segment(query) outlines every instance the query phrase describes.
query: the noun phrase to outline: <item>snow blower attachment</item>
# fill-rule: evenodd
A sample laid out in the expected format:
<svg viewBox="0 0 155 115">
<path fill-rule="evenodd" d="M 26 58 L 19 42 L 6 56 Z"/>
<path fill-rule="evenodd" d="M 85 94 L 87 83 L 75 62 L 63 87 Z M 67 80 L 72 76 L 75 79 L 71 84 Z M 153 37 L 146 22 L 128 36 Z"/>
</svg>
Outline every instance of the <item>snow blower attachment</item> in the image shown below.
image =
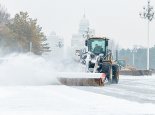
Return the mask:
<svg viewBox="0 0 155 115">
<path fill-rule="evenodd" d="M 110 50 L 108 50 L 108 40 L 110 39 L 104 38 L 92 37 L 94 38 L 87 38 L 86 42 L 85 43 L 86 48 L 79 51 L 79 60 L 85 67 L 86 73 L 74 73 L 64 74 L 63 77 L 59 76 L 58 77 L 59 80 L 62 84 L 72 86 L 103 86 L 105 81 L 107 80 L 109 84 L 114 83 L 116 83 L 117 85 L 119 78 L 119 66 L 115 63 L 112 60 L 112 54 Z"/>
</svg>

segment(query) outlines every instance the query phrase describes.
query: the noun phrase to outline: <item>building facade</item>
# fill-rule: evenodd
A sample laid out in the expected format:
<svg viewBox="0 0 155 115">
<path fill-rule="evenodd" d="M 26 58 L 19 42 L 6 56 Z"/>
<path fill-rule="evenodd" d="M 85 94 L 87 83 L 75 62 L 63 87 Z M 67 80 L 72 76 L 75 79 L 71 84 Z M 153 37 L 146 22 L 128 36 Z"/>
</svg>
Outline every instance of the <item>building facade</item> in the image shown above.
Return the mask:
<svg viewBox="0 0 155 115">
<path fill-rule="evenodd" d="M 47 37 L 48 40 L 51 52 L 51 55 L 54 56 L 62 56 L 64 53 L 64 39 L 61 37 L 55 34 L 57 33 L 53 32 Z"/>
<path fill-rule="evenodd" d="M 76 51 L 81 49 L 85 48 L 85 40 L 88 38 L 86 36 L 89 31 L 89 35 L 91 36 L 95 35 L 95 33 L 94 29 L 90 29 L 90 26 L 88 18 L 87 20 L 85 15 L 84 14 L 79 24 L 79 28 L 77 33 L 72 35 L 71 44 L 71 46 L 73 57 L 76 53 Z"/>
</svg>

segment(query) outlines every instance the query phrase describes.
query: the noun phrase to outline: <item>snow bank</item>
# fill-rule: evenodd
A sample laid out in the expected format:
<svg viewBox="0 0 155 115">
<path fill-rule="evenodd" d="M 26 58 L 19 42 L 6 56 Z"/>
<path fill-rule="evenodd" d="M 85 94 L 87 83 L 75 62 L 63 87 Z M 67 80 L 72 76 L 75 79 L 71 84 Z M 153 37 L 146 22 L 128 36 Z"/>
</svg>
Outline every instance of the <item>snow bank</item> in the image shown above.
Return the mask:
<svg viewBox="0 0 155 115">
<path fill-rule="evenodd" d="M 3 57 L 3 61 L 1 58 L 0 71 L 0 85 L 38 85 L 57 84 L 58 82 L 56 79 L 55 75 L 56 69 L 51 66 L 46 60 L 41 57 L 38 57 L 34 55 L 24 54 L 22 56 L 22 54 L 20 55 L 11 55 L 4 58 Z"/>
<path fill-rule="evenodd" d="M 55 57 L 49 56 L 43 57 L 39 57 L 35 55 L 31 54 L 14 54 L 1 58 L 0 59 L 0 85 L 42 85 L 55 84 L 59 84 L 59 82 L 57 80 L 57 76 L 60 76 L 64 74 L 59 72 L 81 72 L 81 69 L 80 64 L 74 61 L 69 57 L 68 56 L 64 57 Z"/>
</svg>

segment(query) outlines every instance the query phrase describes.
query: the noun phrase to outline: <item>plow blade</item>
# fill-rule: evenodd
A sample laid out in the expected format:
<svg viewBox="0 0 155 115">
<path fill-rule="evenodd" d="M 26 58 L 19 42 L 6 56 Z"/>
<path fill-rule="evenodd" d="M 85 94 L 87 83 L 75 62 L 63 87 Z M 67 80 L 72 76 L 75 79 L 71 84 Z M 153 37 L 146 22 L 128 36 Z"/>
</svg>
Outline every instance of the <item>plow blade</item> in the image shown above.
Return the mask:
<svg viewBox="0 0 155 115">
<path fill-rule="evenodd" d="M 69 73 L 65 74 L 58 75 L 58 79 L 61 84 L 69 86 L 104 86 L 105 77 L 102 77 L 104 76 L 100 73 L 70 73 L 68 74 Z"/>
</svg>

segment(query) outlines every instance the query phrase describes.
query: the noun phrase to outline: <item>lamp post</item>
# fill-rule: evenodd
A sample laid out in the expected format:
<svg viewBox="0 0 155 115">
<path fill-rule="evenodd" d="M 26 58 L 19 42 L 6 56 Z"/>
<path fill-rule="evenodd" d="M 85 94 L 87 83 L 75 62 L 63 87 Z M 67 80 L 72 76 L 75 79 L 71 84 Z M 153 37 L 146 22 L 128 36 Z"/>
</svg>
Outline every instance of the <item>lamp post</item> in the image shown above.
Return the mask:
<svg viewBox="0 0 155 115">
<path fill-rule="evenodd" d="M 148 36 L 147 47 L 147 70 L 149 70 L 149 25 L 152 20 L 154 17 L 154 15 L 153 6 L 150 5 L 150 1 L 148 0 L 148 2 L 147 6 L 144 6 L 143 8 L 143 12 L 139 14 L 141 18 L 147 19 L 148 21 L 148 34 L 147 32 Z"/>
<path fill-rule="evenodd" d="M 63 41 L 59 41 L 56 45 L 56 47 L 61 48 L 65 45 L 61 42 Z"/>
<path fill-rule="evenodd" d="M 135 48 L 137 47 L 133 48 L 132 53 L 132 59 L 133 57 L 132 62 L 134 68 L 135 66 L 135 53 L 137 52 L 137 48 Z"/>
<path fill-rule="evenodd" d="M 30 53 L 32 53 L 32 43 L 31 41 L 29 45 L 30 45 L 29 48 L 30 46 L 29 50 L 30 48 Z"/>
</svg>

